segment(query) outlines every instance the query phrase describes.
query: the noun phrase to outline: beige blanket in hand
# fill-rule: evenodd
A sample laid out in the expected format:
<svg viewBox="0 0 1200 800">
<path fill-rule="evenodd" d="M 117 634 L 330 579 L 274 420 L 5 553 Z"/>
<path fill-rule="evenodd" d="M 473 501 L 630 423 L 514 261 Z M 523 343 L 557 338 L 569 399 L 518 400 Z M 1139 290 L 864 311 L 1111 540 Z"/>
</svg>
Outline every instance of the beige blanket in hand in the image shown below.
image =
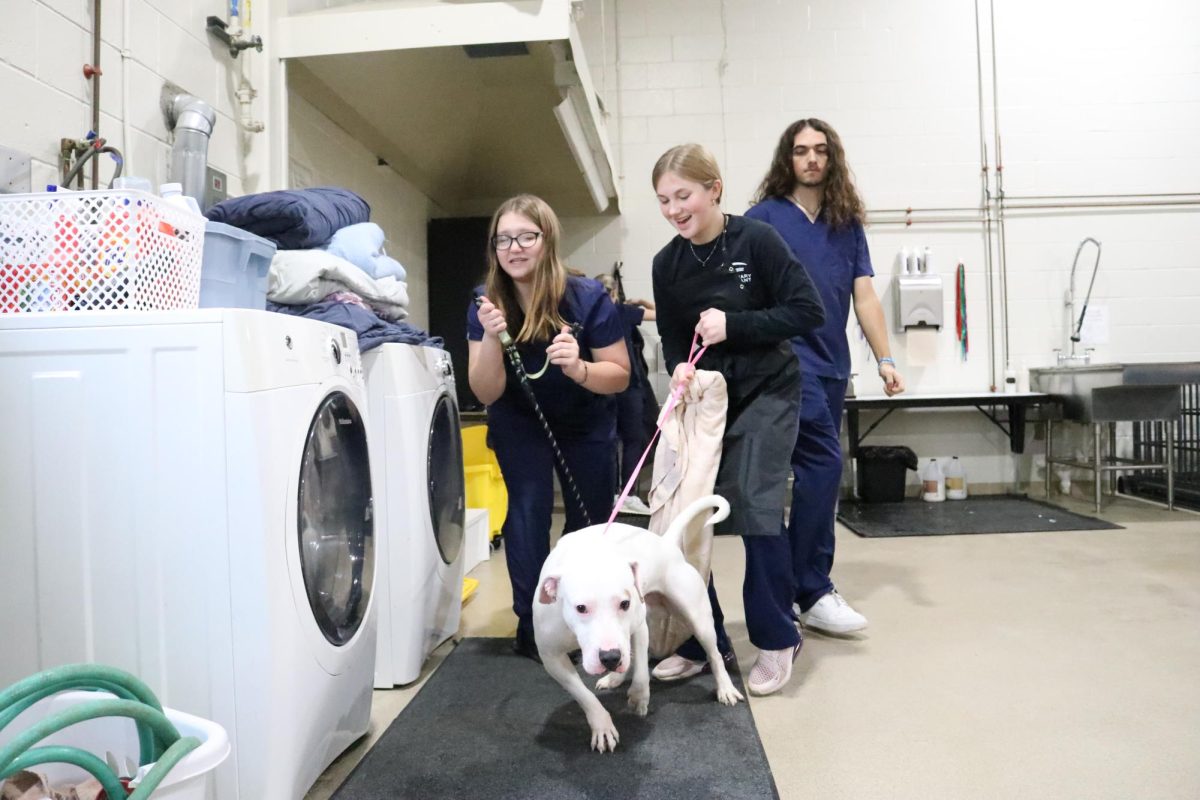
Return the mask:
<svg viewBox="0 0 1200 800">
<path fill-rule="evenodd" d="M 683 508 L 696 499 L 713 493 L 720 460 L 727 408 L 727 389 L 725 379 L 719 372 L 698 370 L 688 389 L 664 422 L 655 457 L 649 503 L 652 513 L 649 528 L 660 536 Z M 690 626 L 669 608 L 665 613 L 655 612 L 649 618 L 650 652 L 656 657 L 664 657 L 674 652 L 691 634 Z M 684 532 L 683 547 L 685 557 L 707 584 L 711 570 L 712 528 L 703 524 L 707 515 L 699 515 Z"/>
</svg>

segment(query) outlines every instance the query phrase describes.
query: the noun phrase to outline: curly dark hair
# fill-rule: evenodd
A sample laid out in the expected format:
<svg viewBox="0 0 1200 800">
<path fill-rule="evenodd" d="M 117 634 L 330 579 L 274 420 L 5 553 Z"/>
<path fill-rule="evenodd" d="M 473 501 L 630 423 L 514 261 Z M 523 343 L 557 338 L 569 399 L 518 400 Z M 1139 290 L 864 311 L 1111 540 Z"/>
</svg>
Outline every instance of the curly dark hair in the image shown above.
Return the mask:
<svg viewBox="0 0 1200 800">
<path fill-rule="evenodd" d="M 810 128 L 824 134 L 827 141 L 829 158 L 821 214 L 832 227 L 842 227 L 854 221 L 866 223 L 865 207 L 855 187 L 853 174 L 847 162 L 844 149 L 839 136 L 829 124 L 817 118 L 799 119 L 787 127 L 780 137 L 769 168 L 754 196 L 755 203 L 771 198 L 790 198 L 795 188 L 796 178 L 793 166 L 792 153 L 795 137 L 802 130 Z"/>
</svg>

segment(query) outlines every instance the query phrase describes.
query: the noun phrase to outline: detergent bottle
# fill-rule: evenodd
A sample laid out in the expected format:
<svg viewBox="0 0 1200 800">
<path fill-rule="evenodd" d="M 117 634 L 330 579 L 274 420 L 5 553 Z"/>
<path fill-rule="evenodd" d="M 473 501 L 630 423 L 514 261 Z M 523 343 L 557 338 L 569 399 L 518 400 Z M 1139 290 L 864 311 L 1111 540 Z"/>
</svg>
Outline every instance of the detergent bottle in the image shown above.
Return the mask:
<svg viewBox="0 0 1200 800">
<path fill-rule="evenodd" d="M 954 500 L 967 500 L 967 482 L 964 468 L 958 457 L 954 456 L 945 471 L 945 494 L 947 499 Z"/>
<path fill-rule="evenodd" d="M 946 486 L 943 473 L 937 460 L 932 457 L 922 470 L 920 475 L 922 483 L 922 500 L 929 502 L 943 502 L 946 498 Z"/>
</svg>

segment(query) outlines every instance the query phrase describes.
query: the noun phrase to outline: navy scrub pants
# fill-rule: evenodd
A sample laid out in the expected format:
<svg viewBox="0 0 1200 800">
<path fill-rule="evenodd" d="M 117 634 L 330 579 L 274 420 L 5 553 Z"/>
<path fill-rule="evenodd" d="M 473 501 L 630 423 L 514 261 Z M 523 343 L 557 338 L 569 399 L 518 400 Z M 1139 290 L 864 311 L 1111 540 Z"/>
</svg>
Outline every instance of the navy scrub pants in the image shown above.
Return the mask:
<svg viewBox="0 0 1200 800">
<path fill-rule="evenodd" d="M 791 460 L 794 480 L 788 530 L 793 555 L 796 586 L 795 601 L 803 612 L 809 610 L 820 598 L 835 589 L 831 579 L 835 545 L 834 522 L 843 464 L 840 436 L 840 428 L 847 380 L 813 375 L 805 371 L 801 379 L 801 399 L 798 433 Z"/>
<path fill-rule="evenodd" d="M 791 601 L 794 591 L 788 539 L 782 531 L 779 535 L 760 535 L 742 536 L 746 557 L 746 571 L 743 586 L 743 600 L 746 623 L 751 643 L 760 650 L 780 650 L 794 646 L 802 640 L 791 613 Z M 723 624 L 723 616 L 711 577 L 708 590 L 715 620 L 719 652 L 726 656 L 733 651 Z M 695 661 L 706 661 L 707 657 L 696 638 L 691 638 L 678 648 L 677 654 Z"/>
<path fill-rule="evenodd" d="M 646 409 L 644 394 L 649 389 L 645 385 L 632 386 L 616 396 L 617 416 L 617 434 L 620 445 L 620 467 L 617 491 L 623 488 L 633 474 L 634 469 L 650 441 L 645 417 Z M 631 490 L 631 495 L 639 495 L 636 484 Z"/>
<path fill-rule="evenodd" d="M 522 415 L 506 415 L 502 420 L 489 417 L 489 432 L 508 494 L 507 516 L 502 527 L 505 554 L 513 592 L 513 610 L 518 618 L 518 629 L 532 637 L 532 605 L 541 568 L 550 550 L 550 531 L 554 497 L 553 475 L 558 473 L 562 491 L 566 521 L 564 531 L 578 530 L 587 524 L 561 473 L 544 430 L 536 419 Z M 556 435 L 559 447 L 573 476 L 592 524 L 604 523 L 612 511 L 615 472 L 614 459 L 615 420 L 598 421 L 596 428 L 581 438 Z"/>
</svg>

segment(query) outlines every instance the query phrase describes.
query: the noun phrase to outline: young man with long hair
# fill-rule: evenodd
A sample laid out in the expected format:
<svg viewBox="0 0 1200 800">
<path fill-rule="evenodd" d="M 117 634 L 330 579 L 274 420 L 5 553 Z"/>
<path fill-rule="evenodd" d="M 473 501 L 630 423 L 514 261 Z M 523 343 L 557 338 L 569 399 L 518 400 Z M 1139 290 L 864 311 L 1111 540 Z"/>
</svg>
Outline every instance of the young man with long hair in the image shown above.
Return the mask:
<svg viewBox="0 0 1200 800">
<path fill-rule="evenodd" d="M 864 234 L 865 208 L 855 186 L 839 136 L 829 124 L 818 119 L 801 119 L 791 124 L 781 135 L 768 171 L 746 216 L 769 223 L 781 234 L 818 289 L 827 313 L 825 323 L 792 339 L 792 347 L 800 361 L 802 379 L 799 429 L 791 459 L 794 480 L 789 528 L 797 587 L 795 609 L 805 625 L 828 633 L 845 634 L 865 629 L 868 621 L 841 597 L 831 579 L 835 543 L 834 520 L 842 469 L 840 426 L 850 367 L 849 345 L 845 330 L 851 304 L 878 363 L 878 372 L 888 396 L 904 391 L 904 382 L 891 357 L 885 318 L 872 282 L 874 274 Z"/>
</svg>

